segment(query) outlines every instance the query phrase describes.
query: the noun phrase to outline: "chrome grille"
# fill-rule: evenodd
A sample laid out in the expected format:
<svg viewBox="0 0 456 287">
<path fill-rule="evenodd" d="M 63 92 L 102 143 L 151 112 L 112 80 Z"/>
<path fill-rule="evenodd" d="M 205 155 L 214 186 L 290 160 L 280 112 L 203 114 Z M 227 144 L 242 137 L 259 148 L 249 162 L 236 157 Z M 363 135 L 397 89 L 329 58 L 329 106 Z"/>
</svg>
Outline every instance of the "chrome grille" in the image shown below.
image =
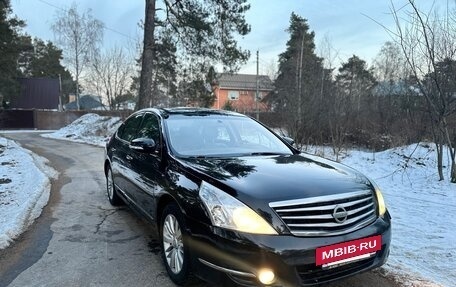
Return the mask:
<svg viewBox="0 0 456 287">
<path fill-rule="evenodd" d="M 376 202 L 372 190 L 362 190 L 354 192 L 300 199 L 268 203 L 286 224 L 293 235 L 300 236 L 327 236 L 343 234 L 357 230 L 373 222 L 376 218 Z"/>
</svg>

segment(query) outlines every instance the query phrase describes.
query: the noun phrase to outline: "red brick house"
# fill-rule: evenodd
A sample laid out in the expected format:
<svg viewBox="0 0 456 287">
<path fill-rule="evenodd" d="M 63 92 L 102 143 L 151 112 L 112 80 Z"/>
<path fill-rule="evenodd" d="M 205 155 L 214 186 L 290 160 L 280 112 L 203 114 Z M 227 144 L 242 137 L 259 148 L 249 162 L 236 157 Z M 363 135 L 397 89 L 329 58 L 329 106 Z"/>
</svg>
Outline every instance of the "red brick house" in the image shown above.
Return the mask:
<svg viewBox="0 0 456 287">
<path fill-rule="evenodd" d="M 246 74 L 233 74 L 223 73 L 218 75 L 217 81 L 213 87 L 215 98 L 213 108 L 218 109 L 223 109 L 227 106 L 228 102 L 234 110 L 240 112 L 252 112 L 256 111 L 256 106 L 257 104 L 255 100 L 257 77 L 256 75 Z M 265 75 L 258 75 L 259 91 L 259 98 L 258 107 L 259 111 L 268 111 L 269 109 L 268 105 L 262 100 L 267 94 L 273 91 L 273 84 L 269 77 Z"/>
</svg>

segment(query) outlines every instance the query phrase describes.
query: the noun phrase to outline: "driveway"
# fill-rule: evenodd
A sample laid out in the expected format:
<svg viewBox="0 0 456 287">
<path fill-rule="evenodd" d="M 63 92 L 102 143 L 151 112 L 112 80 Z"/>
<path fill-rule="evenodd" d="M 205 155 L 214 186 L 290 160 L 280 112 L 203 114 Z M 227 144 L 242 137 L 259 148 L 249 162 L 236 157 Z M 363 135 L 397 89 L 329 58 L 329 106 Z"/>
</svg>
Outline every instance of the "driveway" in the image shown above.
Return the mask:
<svg viewBox="0 0 456 287">
<path fill-rule="evenodd" d="M 0 287 L 14 286 L 176 286 L 169 280 L 161 262 L 160 249 L 152 226 L 139 218 L 127 207 L 115 208 L 110 205 L 105 195 L 105 178 L 103 172 L 103 149 L 88 145 L 42 138 L 37 133 L 20 133 L 2 135 L 17 141 L 24 147 L 48 159 L 52 167 L 60 173 L 58 179 L 53 181 L 50 200 L 39 219 L 13 244 L 8 248 L 0 251 Z M 391 287 L 401 286 L 377 272 L 369 272 L 332 284 L 324 285 L 328 287 L 350 287 L 373 286 Z M 193 286 L 211 286 L 204 283 L 200 283 Z"/>
</svg>

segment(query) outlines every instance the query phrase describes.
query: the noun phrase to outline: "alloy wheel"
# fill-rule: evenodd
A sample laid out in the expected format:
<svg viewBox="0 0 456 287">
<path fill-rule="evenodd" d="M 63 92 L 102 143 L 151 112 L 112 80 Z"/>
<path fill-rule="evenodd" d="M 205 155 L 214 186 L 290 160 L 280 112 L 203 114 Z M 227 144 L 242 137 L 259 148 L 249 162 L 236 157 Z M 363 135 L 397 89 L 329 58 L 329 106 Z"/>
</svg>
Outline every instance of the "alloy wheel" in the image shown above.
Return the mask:
<svg viewBox="0 0 456 287">
<path fill-rule="evenodd" d="M 183 266 L 184 258 L 184 249 L 182 233 L 179 224 L 176 217 L 172 214 L 168 214 L 164 220 L 162 233 L 163 239 L 164 254 L 168 265 L 171 270 L 174 274 L 178 274 L 182 270 Z"/>
</svg>

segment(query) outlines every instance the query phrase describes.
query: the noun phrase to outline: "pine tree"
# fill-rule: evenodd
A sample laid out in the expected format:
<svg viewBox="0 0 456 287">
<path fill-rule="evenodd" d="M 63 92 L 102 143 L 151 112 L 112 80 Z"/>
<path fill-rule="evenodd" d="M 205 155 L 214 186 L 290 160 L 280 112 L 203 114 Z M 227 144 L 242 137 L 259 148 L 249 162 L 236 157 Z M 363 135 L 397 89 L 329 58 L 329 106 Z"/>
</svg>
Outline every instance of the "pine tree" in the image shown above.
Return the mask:
<svg viewBox="0 0 456 287">
<path fill-rule="evenodd" d="M 236 34 L 243 36 L 250 32 L 250 28 L 245 19 L 245 13 L 250 7 L 245 0 L 165 0 L 159 1 L 155 0 L 145 0 L 146 4 L 142 61 L 140 80 L 140 88 L 137 108 L 141 109 L 149 106 L 156 101 L 152 90 L 155 65 L 154 62 L 157 56 L 156 41 L 156 36 L 159 31 L 158 27 L 163 27 L 172 31 L 172 36 L 176 41 L 179 50 L 184 51 L 187 56 L 191 57 L 190 62 L 217 62 L 231 70 L 235 70 L 249 58 L 249 52 L 237 47 Z M 156 9 L 160 1 L 163 9 Z"/>
<path fill-rule="evenodd" d="M 322 97 L 321 93 L 322 81 L 326 79 L 322 63 L 322 59 L 315 54 L 314 33 L 308 30 L 310 30 L 307 20 L 292 12 L 288 31 L 290 38 L 286 45 L 286 51 L 279 55 L 279 69 L 278 76 L 275 82 L 276 93 L 270 99 L 272 106 L 275 107 L 276 111 L 283 114 L 283 118 L 286 119 L 286 127 L 291 136 L 299 143 L 303 142 L 309 134 L 309 130 L 319 126 L 320 122 L 318 112 L 321 107 Z"/>
<path fill-rule="evenodd" d="M 356 107 L 356 111 L 360 111 L 361 107 L 361 101 L 371 94 L 371 92 L 376 83 L 375 77 L 373 75 L 372 71 L 367 70 L 366 62 L 355 55 L 354 55 L 345 63 L 343 63 L 336 78 L 337 83 L 343 94 L 351 99 Z"/>
<path fill-rule="evenodd" d="M 0 0 L 0 69 L 0 97 L 3 96 L 3 101 L 7 101 L 13 97 L 18 93 L 18 83 L 17 78 L 21 76 L 21 72 L 17 64 L 22 50 L 21 40 L 20 33 L 21 35 L 21 30 L 25 25 L 24 21 L 23 21 L 11 16 L 12 12 L 9 0 Z"/>
<path fill-rule="evenodd" d="M 340 96 L 345 97 L 350 104 L 349 108 L 355 111 L 358 119 L 360 119 L 362 112 L 368 112 L 367 105 L 372 95 L 372 91 L 376 83 L 376 81 L 372 71 L 368 70 L 366 62 L 355 55 L 351 56 L 347 62 L 342 64 L 342 67 L 339 68 L 339 73 L 336 78 L 336 81 Z"/>
<path fill-rule="evenodd" d="M 150 106 L 175 106 L 179 103 L 177 92 L 178 89 L 177 84 L 178 69 L 177 50 L 174 40 L 170 35 L 171 31 L 166 31 L 166 29 L 162 29 L 155 40 L 155 50 L 156 56 L 154 59 L 153 64 L 155 68 L 151 78 L 151 90 L 154 95 L 155 96 L 150 98 Z M 138 74 L 131 77 L 132 81 L 130 86 L 129 91 L 133 98 L 137 101 L 140 88 L 140 79 L 139 70 Z M 142 61 L 142 55 L 136 60 L 136 64 L 140 71 Z"/>
<path fill-rule="evenodd" d="M 154 68 L 152 93 L 156 96 L 150 100 L 152 100 L 151 106 L 159 105 L 160 106 L 169 106 L 173 101 L 177 94 L 177 54 L 176 56 L 177 49 L 173 39 L 170 36 L 169 31 L 161 32 L 155 42 L 156 44 L 156 56 L 154 60 Z"/>
</svg>

